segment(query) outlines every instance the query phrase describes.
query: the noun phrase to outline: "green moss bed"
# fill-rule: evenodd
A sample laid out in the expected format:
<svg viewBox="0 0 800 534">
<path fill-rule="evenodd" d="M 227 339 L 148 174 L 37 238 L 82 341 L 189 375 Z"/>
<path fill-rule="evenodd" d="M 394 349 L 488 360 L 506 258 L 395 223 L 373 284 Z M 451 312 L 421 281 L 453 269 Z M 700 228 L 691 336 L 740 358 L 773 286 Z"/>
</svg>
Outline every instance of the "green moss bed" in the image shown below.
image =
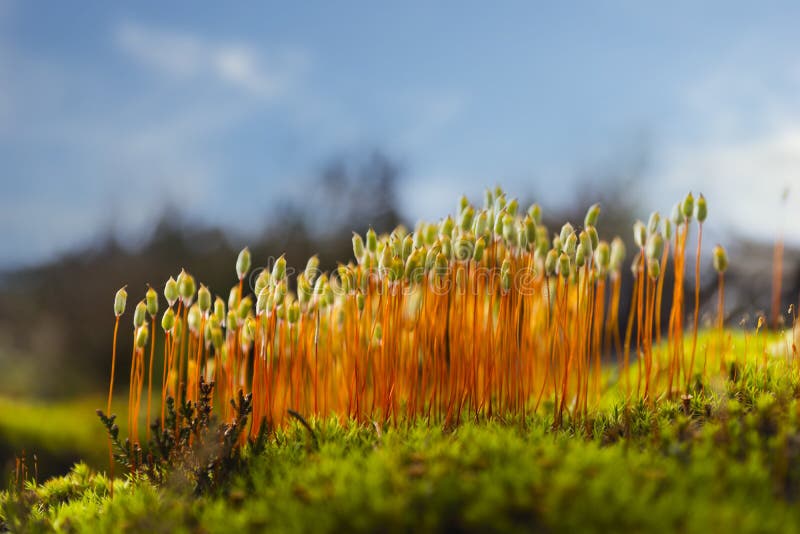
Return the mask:
<svg viewBox="0 0 800 534">
<path fill-rule="evenodd" d="M 590 421 L 571 421 L 554 431 L 548 405 L 543 404 L 538 415 L 524 420 L 468 421 L 453 429 L 420 423 L 395 426 L 341 424 L 335 420 L 310 421 L 311 431 L 297 421 L 271 436 L 256 453 L 246 448 L 236 471 L 213 488 L 199 493 L 178 468 L 157 485 L 144 478 L 118 474 L 112 500 L 107 476 L 80 462 L 65 476 L 37 483 L 28 479 L 21 491 L 12 487 L 0 494 L 0 531 L 131 532 L 715 532 L 791 532 L 800 531 L 800 390 L 793 366 L 776 360 L 765 378 L 762 369 L 732 369 L 731 379 L 714 386 L 697 384 L 691 399 L 660 400 L 653 404 L 613 402 L 595 412 Z"/>
</svg>

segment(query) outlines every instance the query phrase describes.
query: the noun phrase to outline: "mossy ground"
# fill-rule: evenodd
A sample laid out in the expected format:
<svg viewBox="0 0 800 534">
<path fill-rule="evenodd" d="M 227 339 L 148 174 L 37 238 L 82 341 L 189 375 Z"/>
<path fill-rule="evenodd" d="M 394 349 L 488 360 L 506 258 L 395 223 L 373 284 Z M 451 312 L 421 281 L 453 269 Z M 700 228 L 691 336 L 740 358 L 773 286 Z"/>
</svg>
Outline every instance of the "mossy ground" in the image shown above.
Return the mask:
<svg viewBox="0 0 800 534">
<path fill-rule="evenodd" d="M 108 478 L 84 465 L 78 465 L 67 475 L 0 496 L 3 526 L 12 530 L 191 532 L 272 531 L 279 532 L 532 531 L 599 532 L 617 531 L 754 532 L 800 532 L 800 437 L 798 379 L 785 360 L 772 356 L 768 375 L 747 364 L 734 380 L 703 388 L 688 402 L 662 399 L 653 407 L 641 402 L 612 402 L 595 412 L 590 423 L 570 422 L 555 432 L 545 411 L 524 421 L 468 421 L 452 431 L 420 424 L 398 428 L 344 425 L 334 420 L 311 421 L 316 440 L 298 422 L 277 433 L 260 454 L 247 459 L 247 469 L 215 492 L 198 496 L 177 476 L 160 487 L 132 477 L 116 480 L 114 500 L 108 497 Z"/>
</svg>

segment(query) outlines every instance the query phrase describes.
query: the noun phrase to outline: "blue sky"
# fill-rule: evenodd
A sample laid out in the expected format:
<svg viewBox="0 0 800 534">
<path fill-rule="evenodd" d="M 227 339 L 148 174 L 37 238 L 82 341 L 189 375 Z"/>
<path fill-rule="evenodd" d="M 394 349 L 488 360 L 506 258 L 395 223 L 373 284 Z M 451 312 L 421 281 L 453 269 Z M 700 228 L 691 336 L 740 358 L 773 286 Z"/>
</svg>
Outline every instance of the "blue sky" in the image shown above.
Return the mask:
<svg viewBox="0 0 800 534">
<path fill-rule="evenodd" d="M 0 0 L 0 267 L 32 263 L 92 240 L 112 228 L 122 236 L 140 235 L 166 205 L 177 205 L 191 218 L 241 231 L 259 228 L 277 201 L 301 201 L 320 166 L 334 156 L 377 147 L 403 164 L 402 208 L 409 217 L 435 218 L 451 208 L 461 192 L 477 197 L 484 186 L 500 183 L 513 193 L 537 192 L 543 205 L 568 202 L 580 179 L 645 155 L 642 218 L 650 208 L 668 211 L 674 199 L 692 189 L 708 196 L 714 226 L 770 239 L 782 224 L 791 242 L 800 242 L 800 4 L 789 2 L 677 2 L 584 2 L 562 3 L 404 2 L 239 3 L 237 12 L 219 2 L 45 3 Z M 779 196 L 786 186 L 792 191 L 782 210 Z"/>
</svg>

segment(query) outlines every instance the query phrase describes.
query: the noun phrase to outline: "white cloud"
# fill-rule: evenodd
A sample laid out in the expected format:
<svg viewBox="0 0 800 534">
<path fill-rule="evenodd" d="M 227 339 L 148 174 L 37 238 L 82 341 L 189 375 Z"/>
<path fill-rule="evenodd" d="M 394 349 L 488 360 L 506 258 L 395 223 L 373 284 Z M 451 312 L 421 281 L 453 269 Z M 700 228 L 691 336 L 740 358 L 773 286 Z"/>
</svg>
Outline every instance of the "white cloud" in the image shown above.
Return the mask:
<svg viewBox="0 0 800 534">
<path fill-rule="evenodd" d="M 769 242 L 782 230 L 789 242 L 800 244 L 800 105 L 796 98 L 800 88 L 800 62 L 795 58 L 736 50 L 716 69 L 712 70 L 686 89 L 685 102 L 692 134 L 664 139 L 659 170 L 654 179 L 656 198 L 676 198 L 691 189 L 700 190 L 708 197 L 713 226 Z M 781 198 L 788 187 L 790 193 L 785 202 Z"/>
<path fill-rule="evenodd" d="M 671 153 L 663 175 L 664 182 L 677 191 L 685 191 L 701 185 L 712 207 L 721 219 L 717 226 L 729 225 L 730 229 L 749 237 L 770 240 L 782 229 L 790 241 L 800 243 L 800 124 L 790 124 L 750 140 L 731 141 L 719 140 L 702 147 L 692 148 L 683 147 Z M 782 198 L 787 187 L 790 193 L 785 205 Z"/>
<path fill-rule="evenodd" d="M 274 53 L 242 43 L 213 43 L 192 33 L 150 29 L 142 25 L 124 24 L 111 34 L 113 44 L 123 52 L 123 69 L 141 64 L 157 74 L 131 91 L 110 76 L 102 65 L 80 61 L 75 63 L 11 46 L 0 46 L 0 78 L 9 81 L 0 85 L 0 149 L 11 153 L 0 182 L 9 194 L 0 196 L 0 227 L 8 230 L 10 246 L 0 253 L 0 262 L 37 261 L 92 240 L 110 230 L 131 238 L 147 230 L 166 205 L 178 206 L 185 216 L 200 219 L 211 212 L 219 215 L 218 203 L 230 201 L 230 195 L 222 199 L 231 165 L 217 144 L 242 124 L 286 101 L 286 90 L 299 88 L 305 55 L 297 51 Z"/>
<path fill-rule="evenodd" d="M 141 63 L 173 79 L 196 82 L 203 77 L 236 87 L 249 94 L 263 98 L 272 98 L 284 93 L 292 87 L 306 65 L 307 59 L 302 53 L 295 51 L 272 54 L 267 58 L 262 51 L 242 43 L 217 43 L 186 32 L 145 26 L 128 21 L 116 28 L 114 38 L 120 49 Z"/>
</svg>

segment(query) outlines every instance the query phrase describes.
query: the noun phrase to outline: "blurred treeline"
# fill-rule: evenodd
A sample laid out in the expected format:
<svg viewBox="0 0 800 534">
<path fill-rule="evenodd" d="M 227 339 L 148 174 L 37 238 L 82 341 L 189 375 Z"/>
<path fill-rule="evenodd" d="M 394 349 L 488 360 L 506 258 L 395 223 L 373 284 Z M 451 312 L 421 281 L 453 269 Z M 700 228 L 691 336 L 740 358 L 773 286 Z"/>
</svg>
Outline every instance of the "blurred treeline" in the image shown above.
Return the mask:
<svg viewBox="0 0 800 534">
<path fill-rule="evenodd" d="M 113 326 L 112 302 L 115 291 L 127 283 L 129 295 L 128 310 L 121 321 L 118 386 L 125 388 L 130 357 L 132 310 L 150 283 L 161 293 L 165 280 L 184 268 L 226 301 L 231 286 L 237 281 L 233 265 L 239 250 L 246 245 L 251 248 L 254 266 L 264 265 L 285 252 L 289 265 L 301 269 L 309 256 L 317 253 L 325 270 L 352 259 L 351 231 L 364 232 L 370 225 L 380 232 L 388 231 L 401 222 L 413 229 L 413 221 L 403 221 L 399 212 L 397 191 L 402 185 L 401 166 L 378 151 L 355 163 L 345 158 L 335 159 L 323 168 L 300 206 L 274 198 L 271 219 L 257 235 L 233 236 L 218 228 L 193 226 L 184 222 L 178 210 L 166 210 L 147 241 L 133 250 L 110 236 L 88 249 L 76 251 L 37 267 L 4 273 L 0 287 L 0 394 L 51 397 L 101 392 L 107 387 Z M 598 201 L 603 206 L 599 229 L 603 240 L 620 234 L 628 244 L 628 261 L 634 256 L 630 227 L 635 219 L 648 216 L 639 207 L 641 173 L 620 172 L 585 181 L 570 204 L 554 211 L 543 201 L 545 221 L 552 235 L 567 220 L 580 227 L 587 207 Z M 746 253 L 746 262 L 733 261 L 727 289 L 730 321 L 735 324 L 743 313 L 768 310 L 771 264 L 771 245 L 743 244 L 728 247 L 732 258 Z M 783 290 L 785 303 L 796 302 L 800 283 L 797 255 L 787 250 Z M 713 308 L 717 279 L 709 274 L 707 261 L 701 299 Z M 531 183 L 529 191 L 508 191 L 526 206 L 535 200 L 536 191 L 546 189 L 546 183 Z M 632 283 L 630 271 L 625 268 L 620 316 L 625 321 Z M 671 305 L 671 291 L 664 291 L 664 309 Z M 686 293 L 693 291 L 693 277 L 688 272 Z M 672 287 L 672 272 L 668 267 L 666 288 Z M 750 271 L 736 270 L 735 265 L 747 265 Z M 461 191 L 452 191 L 453 205 Z M 753 277 L 752 269 L 763 274 Z"/>
</svg>

